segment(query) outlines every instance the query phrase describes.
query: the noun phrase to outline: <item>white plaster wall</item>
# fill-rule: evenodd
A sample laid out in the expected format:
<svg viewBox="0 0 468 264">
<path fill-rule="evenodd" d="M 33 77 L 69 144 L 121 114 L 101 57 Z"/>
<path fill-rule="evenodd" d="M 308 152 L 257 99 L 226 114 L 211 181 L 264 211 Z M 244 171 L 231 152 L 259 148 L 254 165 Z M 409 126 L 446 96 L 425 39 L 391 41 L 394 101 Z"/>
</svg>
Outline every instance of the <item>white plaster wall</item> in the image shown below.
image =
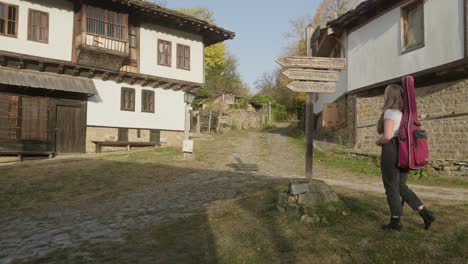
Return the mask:
<svg viewBox="0 0 468 264">
<path fill-rule="evenodd" d="M 323 104 L 332 102 L 342 95 L 347 92 L 347 88 L 348 76 L 347 70 L 343 70 L 342 72 L 341 70 L 339 77 L 339 81 L 337 82 L 337 86 L 336 93 L 332 94 L 327 94 L 325 93 L 319 94 L 319 99 L 314 104 L 314 113 L 318 113 L 322 111 L 323 109 Z M 340 38 L 340 41 L 344 47 L 345 48 L 341 51 L 343 52 L 343 57 L 347 58 L 347 50 L 346 45 L 347 41 L 346 34 L 342 34 L 344 35 Z"/>
<path fill-rule="evenodd" d="M 88 100 L 87 117 L 87 124 L 91 126 L 100 126 L 130 128 L 146 128 L 151 129 L 174 130 L 180 131 L 184 130 L 185 107 L 184 98 L 184 92 L 159 89 L 155 89 L 147 87 L 144 88 L 138 85 L 129 85 L 121 83 L 119 84 L 113 81 L 105 81 L 94 79 L 94 81 L 98 94 Z M 121 104 L 120 100 L 122 87 L 135 88 L 135 111 L 133 112 L 120 110 Z M 155 113 L 147 113 L 141 112 L 141 94 L 143 89 L 155 91 Z"/>
<path fill-rule="evenodd" d="M 348 78 L 348 90 L 353 90 L 383 81 L 398 77 L 458 60 L 464 58 L 463 0 L 425 0 L 424 8 L 425 38 L 425 47 L 401 55 L 400 6 L 381 16 L 355 31 L 350 33 L 348 43 L 348 61 L 349 65 Z"/>
<path fill-rule="evenodd" d="M 150 24 L 143 24 L 140 31 L 141 35 L 141 42 L 140 69 L 141 73 L 150 75 L 200 83 L 204 83 L 204 71 L 203 54 L 204 46 L 202 36 L 192 34 L 163 27 Z M 158 39 L 172 42 L 172 64 L 170 67 L 166 66 L 158 65 L 157 56 L 158 51 L 157 48 Z M 190 46 L 190 51 L 191 55 L 190 62 L 190 71 L 177 68 L 177 44 L 181 44 Z"/>
<path fill-rule="evenodd" d="M 71 61 L 72 47 L 73 21 L 73 5 L 70 1 L 56 0 L 27 1 L 23 0 L 2 0 L 2 2 L 19 6 L 19 11 L 18 34 L 17 38 L 8 37 L 4 36 L 0 36 L 0 50 L 60 60 Z M 49 39 L 48 43 L 43 43 L 27 40 L 28 20 L 29 8 L 38 10 L 49 13 Z"/>
</svg>

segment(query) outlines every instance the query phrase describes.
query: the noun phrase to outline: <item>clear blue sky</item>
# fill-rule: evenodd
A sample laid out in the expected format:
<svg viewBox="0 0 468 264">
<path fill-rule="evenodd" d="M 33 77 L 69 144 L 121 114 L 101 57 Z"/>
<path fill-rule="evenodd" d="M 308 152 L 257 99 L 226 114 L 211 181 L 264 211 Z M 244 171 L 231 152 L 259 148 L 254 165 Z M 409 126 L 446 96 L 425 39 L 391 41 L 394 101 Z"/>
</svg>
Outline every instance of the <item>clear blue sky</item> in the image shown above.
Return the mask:
<svg viewBox="0 0 468 264">
<path fill-rule="evenodd" d="M 274 61 L 282 52 L 282 51 L 289 41 L 283 37 L 290 29 L 289 20 L 306 15 L 313 15 L 318 4 L 319 0 L 204 0 L 167 0 L 167 8 L 193 7 L 202 6 L 207 7 L 214 12 L 217 25 L 223 27 L 236 33 L 236 39 L 226 42 L 233 54 L 238 58 L 240 72 L 244 81 L 246 82 L 254 89 L 254 84 L 257 79 L 261 77 L 264 72 L 269 72 L 278 67 Z"/>
</svg>

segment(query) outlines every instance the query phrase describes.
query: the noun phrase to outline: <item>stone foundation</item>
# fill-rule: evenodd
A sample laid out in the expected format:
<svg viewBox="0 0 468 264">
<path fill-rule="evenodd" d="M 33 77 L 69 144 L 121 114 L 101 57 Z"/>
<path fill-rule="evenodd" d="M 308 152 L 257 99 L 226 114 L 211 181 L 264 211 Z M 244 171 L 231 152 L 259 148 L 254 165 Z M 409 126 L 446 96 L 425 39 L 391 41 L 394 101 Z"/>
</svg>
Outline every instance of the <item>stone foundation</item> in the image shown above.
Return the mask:
<svg viewBox="0 0 468 264">
<path fill-rule="evenodd" d="M 184 138 L 184 132 L 182 131 L 161 131 L 161 144 L 164 146 L 183 147 L 182 146 Z"/>
<path fill-rule="evenodd" d="M 95 144 L 91 141 L 118 141 L 118 128 L 98 127 L 87 127 L 86 136 L 86 152 L 91 153 L 95 153 Z M 163 146 L 170 146 L 181 147 L 182 145 L 184 133 L 181 131 L 160 131 L 160 141 Z M 128 128 L 128 140 L 131 142 L 150 142 L 151 129 L 147 129 L 138 129 Z M 102 146 L 102 152 L 125 150 L 127 147 L 106 147 Z M 138 130 L 140 131 L 138 136 Z"/>
<path fill-rule="evenodd" d="M 416 88 L 418 111 L 422 124 L 428 135 L 428 139 L 431 160 L 451 160 L 468 161 L 468 80 L 459 81 L 426 87 Z M 358 150 L 373 153 L 379 153 L 381 149 L 374 144 L 377 137 L 376 125 L 381 113 L 380 109 L 383 104 L 383 96 L 377 96 L 366 98 L 358 98 L 357 109 L 357 139 L 354 146 Z"/>
</svg>

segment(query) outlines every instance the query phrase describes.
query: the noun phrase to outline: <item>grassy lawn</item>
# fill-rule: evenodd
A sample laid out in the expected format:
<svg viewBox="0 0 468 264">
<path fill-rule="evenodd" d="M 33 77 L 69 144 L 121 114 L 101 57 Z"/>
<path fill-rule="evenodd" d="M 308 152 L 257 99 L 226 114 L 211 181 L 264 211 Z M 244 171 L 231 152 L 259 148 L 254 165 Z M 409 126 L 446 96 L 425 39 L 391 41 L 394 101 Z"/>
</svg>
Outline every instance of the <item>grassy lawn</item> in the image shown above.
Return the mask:
<svg viewBox="0 0 468 264">
<path fill-rule="evenodd" d="M 339 192 L 348 216 L 328 217 L 328 222 L 311 225 L 300 223 L 297 219 L 278 213 L 275 206 L 277 193 L 286 187 L 279 187 L 238 200 L 211 206 L 207 209 L 205 214 L 150 227 L 143 230 L 132 230 L 123 243 L 109 243 L 85 245 L 80 248 L 80 257 L 73 254 L 77 250 L 59 250 L 31 263 L 197 263 L 361 263 L 454 263 L 466 264 L 468 255 L 468 222 L 463 220 L 468 214 L 468 204 L 464 203 L 447 205 L 433 203 L 439 219 L 430 231 L 423 230 L 420 217 L 406 208 L 403 232 L 382 231 L 379 226 L 387 220 L 387 210 L 384 198 L 359 194 L 343 189 Z"/>
<path fill-rule="evenodd" d="M 141 186 L 155 184 L 155 175 L 170 175 L 172 169 L 171 164 L 175 163 L 174 158 L 180 156 L 179 148 L 160 148 L 133 152 L 123 152 L 79 160 L 57 160 L 38 163 L 26 163 L 22 166 L 6 167 L 0 167 L 0 211 L 7 210 L 36 209 L 55 206 L 59 204 L 64 206 L 82 203 L 88 201 L 110 198 L 115 195 L 136 190 Z"/>
</svg>

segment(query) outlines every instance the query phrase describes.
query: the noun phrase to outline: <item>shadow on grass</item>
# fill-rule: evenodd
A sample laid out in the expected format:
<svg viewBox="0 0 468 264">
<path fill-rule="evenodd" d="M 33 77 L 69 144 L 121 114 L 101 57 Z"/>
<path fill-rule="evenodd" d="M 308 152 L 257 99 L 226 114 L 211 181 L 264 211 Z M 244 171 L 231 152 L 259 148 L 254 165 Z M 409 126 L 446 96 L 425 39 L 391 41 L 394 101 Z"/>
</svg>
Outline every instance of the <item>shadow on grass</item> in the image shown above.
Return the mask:
<svg viewBox="0 0 468 264">
<path fill-rule="evenodd" d="M 6 170 L 1 178 L 0 193 L 1 198 L 0 205 L 0 234 L 10 233 L 12 224 L 18 235 L 5 237 L 5 243 L 0 243 L 0 263 L 3 257 L 21 260 L 17 263 L 220 263 L 216 240 L 224 237 L 215 238 L 211 230 L 208 209 L 213 203 L 236 199 L 244 195 L 287 183 L 288 179 L 279 179 L 247 172 L 254 171 L 235 168 L 235 171 L 221 171 L 196 167 L 196 162 L 177 165 L 159 164 L 157 155 L 163 154 L 150 151 L 146 154 L 141 152 L 96 159 L 51 161 L 33 165 L 11 166 L 0 169 L 0 173 Z M 65 227 L 70 228 L 66 247 L 56 242 L 56 235 L 48 235 L 53 231 Z M 47 248 L 42 248 L 42 257 L 30 251 L 36 242 L 33 237 L 40 237 Z M 100 225 L 111 233 L 100 234 L 82 223 L 87 221 L 94 225 Z M 271 228 L 271 240 L 275 243 L 282 238 L 279 231 Z M 78 212 L 74 217 L 63 217 L 69 207 Z M 15 243 L 24 246 L 13 248 L 6 246 Z M 114 234 L 122 234 L 117 237 L 120 242 L 115 241 Z M 50 218 L 51 213 L 61 217 Z"/>
</svg>

